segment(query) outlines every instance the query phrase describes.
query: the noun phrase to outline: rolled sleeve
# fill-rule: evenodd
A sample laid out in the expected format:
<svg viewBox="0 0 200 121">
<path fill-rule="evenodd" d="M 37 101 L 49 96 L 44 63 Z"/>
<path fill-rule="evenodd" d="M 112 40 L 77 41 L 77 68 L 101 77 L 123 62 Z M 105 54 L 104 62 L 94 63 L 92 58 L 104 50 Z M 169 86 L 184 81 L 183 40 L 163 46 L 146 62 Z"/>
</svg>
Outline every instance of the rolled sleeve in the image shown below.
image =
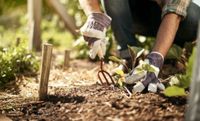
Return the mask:
<svg viewBox="0 0 200 121">
<path fill-rule="evenodd" d="M 166 1 L 162 9 L 162 16 L 163 18 L 166 14 L 170 13 L 174 13 L 181 16 L 183 19 L 186 17 L 187 13 L 187 9 L 191 1 L 192 0 L 164 0 Z"/>
</svg>

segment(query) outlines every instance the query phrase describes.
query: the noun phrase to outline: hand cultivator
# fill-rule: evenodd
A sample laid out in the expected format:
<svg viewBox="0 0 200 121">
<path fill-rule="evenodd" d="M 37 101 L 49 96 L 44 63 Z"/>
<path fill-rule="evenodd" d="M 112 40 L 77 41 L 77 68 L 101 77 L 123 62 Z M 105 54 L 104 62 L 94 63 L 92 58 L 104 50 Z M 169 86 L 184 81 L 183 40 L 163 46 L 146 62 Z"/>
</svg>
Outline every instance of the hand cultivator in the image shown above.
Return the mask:
<svg viewBox="0 0 200 121">
<path fill-rule="evenodd" d="M 113 84 L 114 86 L 116 84 L 114 80 L 110 74 L 106 71 L 103 69 L 104 63 L 103 59 L 101 59 L 100 64 L 100 70 L 98 72 L 98 77 L 99 79 L 101 84 L 104 85 L 104 84 L 111 85 Z"/>
<path fill-rule="evenodd" d="M 100 70 L 98 72 L 98 77 L 100 81 L 101 84 L 103 85 L 107 84 L 108 85 L 116 85 L 116 81 L 114 81 L 114 80 L 110 74 L 106 71 L 103 69 L 104 62 L 103 59 L 101 59 L 100 64 Z M 123 86 L 124 91 L 126 92 L 128 96 L 131 96 L 131 92 L 128 90 L 126 86 Z"/>
</svg>

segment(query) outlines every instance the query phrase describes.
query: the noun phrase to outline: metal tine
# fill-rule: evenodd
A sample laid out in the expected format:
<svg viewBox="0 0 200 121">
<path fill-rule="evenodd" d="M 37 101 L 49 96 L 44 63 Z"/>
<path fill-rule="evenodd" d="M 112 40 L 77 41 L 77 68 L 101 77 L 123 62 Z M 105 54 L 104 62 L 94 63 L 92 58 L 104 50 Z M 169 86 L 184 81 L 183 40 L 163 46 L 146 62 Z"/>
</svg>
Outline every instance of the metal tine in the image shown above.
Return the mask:
<svg viewBox="0 0 200 121">
<path fill-rule="evenodd" d="M 99 71 L 99 73 L 98 77 L 102 84 L 104 84 L 104 81 L 102 80 L 105 80 L 108 86 L 110 84 L 109 81 L 108 81 L 106 76 L 104 72 L 103 71 Z M 104 79 L 102 79 L 100 75 L 104 75 L 103 76 Z"/>
<path fill-rule="evenodd" d="M 103 79 L 101 77 L 102 74 L 105 81 L 106 80 L 107 85 L 110 85 L 111 84 L 108 80 L 109 77 L 112 82 L 112 84 L 115 84 L 115 82 L 112 77 L 108 72 L 103 69 L 103 64 L 104 66 L 103 62 L 104 64 L 103 59 L 101 59 L 100 66 L 100 71 L 98 73 L 98 77 L 102 85 L 103 83 L 104 85 Z M 108 75 L 108 79 L 107 77 Z M 106 77 L 106 75 L 107 75 L 107 76 Z"/>
</svg>

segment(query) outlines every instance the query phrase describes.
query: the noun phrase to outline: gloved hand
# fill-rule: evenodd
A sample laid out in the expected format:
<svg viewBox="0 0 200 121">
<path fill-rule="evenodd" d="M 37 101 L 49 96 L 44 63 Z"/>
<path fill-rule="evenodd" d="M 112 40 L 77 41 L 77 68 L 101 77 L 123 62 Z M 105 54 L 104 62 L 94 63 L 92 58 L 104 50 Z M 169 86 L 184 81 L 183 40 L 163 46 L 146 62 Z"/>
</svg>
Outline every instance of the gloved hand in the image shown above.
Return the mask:
<svg viewBox="0 0 200 121">
<path fill-rule="evenodd" d="M 151 52 L 147 57 L 144 62 L 140 63 L 137 67 L 132 70 L 130 75 L 127 76 L 125 80 L 125 83 L 129 84 L 133 84 L 134 82 L 138 81 L 134 87 L 133 88 L 133 92 L 142 92 L 148 85 L 148 91 L 153 92 L 157 92 L 157 88 L 161 89 L 159 90 L 164 90 L 165 88 L 163 84 L 158 80 L 158 75 L 160 70 L 162 66 L 164 61 L 164 58 L 160 53 L 156 52 Z M 149 65 L 152 71 L 142 70 L 140 69 L 144 66 L 148 64 Z"/>
<path fill-rule="evenodd" d="M 90 56 L 92 59 L 96 57 L 97 54 L 100 58 L 103 58 L 105 54 L 106 50 L 106 43 L 107 45 L 106 39 L 105 41 L 107 27 L 109 26 L 111 22 L 111 18 L 107 15 L 103 13 L 91 13 L 88 17 L 86 23 L 81 27 L 80 31 L 83 36 L 85 40 L 86 42 L 87 40 L 89 47 L 90 45 Z"/>
</svg>

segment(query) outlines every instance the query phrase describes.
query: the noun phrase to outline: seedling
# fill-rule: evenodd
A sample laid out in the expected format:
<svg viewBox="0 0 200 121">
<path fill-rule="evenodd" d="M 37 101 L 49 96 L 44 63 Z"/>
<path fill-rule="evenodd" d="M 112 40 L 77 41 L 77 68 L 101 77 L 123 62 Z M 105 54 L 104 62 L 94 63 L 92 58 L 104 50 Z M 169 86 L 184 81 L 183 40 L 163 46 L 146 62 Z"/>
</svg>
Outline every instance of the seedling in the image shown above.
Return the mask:
<svg viewBox="0 0 200 121">
<path fill-rule="evenodd" d="M 122 71 L 124 70 L 116 69 L 114 72 L 113 77 L 116 81 L 118 86 L 126 92 L 127 92 L 129 96 L 131 96 L 131 92 L 127 89 L 125 84 L 124 81 L 125 83 L 125 78 L 127 74 Z M 136 63 L 137 59 L 143 54 L 144 50 L 143 48 L 133 47 L 132 46 L 128 46 L 129 53 L 131 57 L 132 63 L 132 68 L 134 68 Z M 110 57 L 109 58 L 109 59 L 119 64 L 123 65 L 126 69 L 127 71 L 128 69 L 128 74 L 129 74 L 131 70 L 132 69 L 128 67 L 123 59 L 113 56 L 112 56 Z M 144 68 L 148 68 L 147 64 L 146 66 L 145 64 Z"/>
</svg>

